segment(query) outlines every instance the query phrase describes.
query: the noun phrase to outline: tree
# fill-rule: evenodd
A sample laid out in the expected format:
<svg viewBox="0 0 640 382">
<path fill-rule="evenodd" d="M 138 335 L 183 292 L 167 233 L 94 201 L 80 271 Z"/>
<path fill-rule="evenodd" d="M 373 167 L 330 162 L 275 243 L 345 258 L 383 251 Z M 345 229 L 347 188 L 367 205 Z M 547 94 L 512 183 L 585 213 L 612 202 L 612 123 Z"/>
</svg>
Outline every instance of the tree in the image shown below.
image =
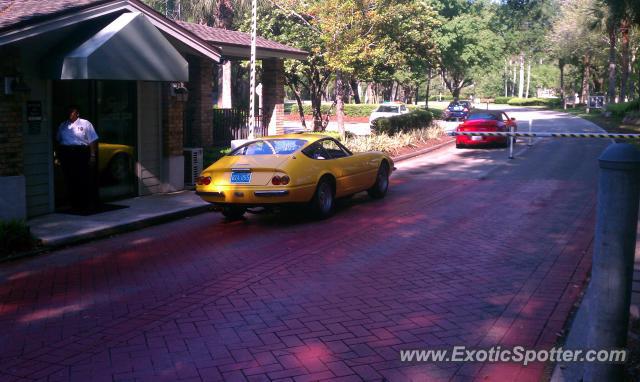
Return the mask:
<svg viewBox="0 0 640 382">
<path fill-rule="evenodd" d="M 468 8 L 465 13 L 464 5 L 457 3 L 446 3 L 444 7 L 440 10 L 440 14 L 443 19 L 443 25 L 435 39 L 440 52 L 439 61 L 440 69 L 446 85 L 454 97 L 458 98 L 462 89 L 473 82 L 473 73 L 477 73 L 477 68 L 490 66 L 498 60 L 504 48 L 504 40 L 492 30 L 490 12 L 486 7 L 491 6 L 481 4 L 476 7 Z M 448 14 L 454 13 L 454 5 L 460 7 L 458 14 L 448 19 L 446 18 Z"/>
<path fill-rule="evenodd" d="M 428 37 L 435 22 L 435 14 L 426 2 L 413 0 L 317 0 L 305 2 L 290 0 L 270 0 L 271 8 L 265 10 L 261 21 L 268 29 L 261 29 L 269 38 L 307 50 L 311 54 L 307 61 L 287 66 L 287 80 L 292 93 L 300 95 L 296 85 L 304 87 L 310 92 L 314 117 L 314 130 L 323 130 L 326 126 L 320 106 L 322 93 L 326 90 L 331 74 L 335 79 L 337 114 L 339 121 L 343 113 L 343 102 L 353 79 L 377 79 L 383 73 L 391 75 L 400 68 L 404 68 L 418 56 L 426 57 L 434 48 Z"/>
</svg>

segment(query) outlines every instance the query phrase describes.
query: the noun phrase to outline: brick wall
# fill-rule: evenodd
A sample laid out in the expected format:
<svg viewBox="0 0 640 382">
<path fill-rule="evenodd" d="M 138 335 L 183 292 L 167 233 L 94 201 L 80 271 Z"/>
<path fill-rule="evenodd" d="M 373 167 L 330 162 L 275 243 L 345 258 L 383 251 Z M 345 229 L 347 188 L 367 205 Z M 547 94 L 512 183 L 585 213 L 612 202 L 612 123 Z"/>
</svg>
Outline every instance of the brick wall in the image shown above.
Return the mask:
<svg viewBox="0 0 640 382">
<path fill-rule="evenodd" d="M 4 77 L 17 75 L 17 67 L 19 59 L 19 52 L 15 49 L 0 48 L 0 56 L 2 59 L 0 62 L 0 78 L 2 81 L 0 91 L 0 176 L 7 176 L 20 175 L 24 173 L 23 146 L 22 125 L 23 127 L 23 113 L 22 106 L 25 100 L 23 95 L 14 94 L 10 95 L 4 95 Z"/>
<path fill-rule="evenodd" d="M 166 157 L 183 155 L 183 129 L 185 102 L 181 101 L 176 96 L 172 96 L 171 88 L 171 84 L 167 83 L 162 85 L 162 109 L 163 141 L 163 155 Z"/>
<path fill-rule="evenodd" d="M 189 129 L 187 136 L 190 142 L 185 142 L 187 145 L 195 147 L 207 147 L 212 145 L 213 141 L 213 117 L 212 113 L 213 103 L 212 95 L 213 87 L 213 76 L 214 64 L 211 60 L 204 58 L 188 56 L 189 70 L 189 83 L 186 85 L 189 91 L 186 109 L 187 116 L 185 129 Z"/>
<path fill-rule="evenodd" d="M 283 117 L 284 115 L 284 100 L 285 96 L 284 85 L 284 61 L 281 59 L 263 59 L 262 64 L 263 71 L 262 78 L 262 94 L 263 98 L 262 102 L 264 121 L 269 125 L 269 135 L 282 134 L 284 131 Z"/>
</svg>

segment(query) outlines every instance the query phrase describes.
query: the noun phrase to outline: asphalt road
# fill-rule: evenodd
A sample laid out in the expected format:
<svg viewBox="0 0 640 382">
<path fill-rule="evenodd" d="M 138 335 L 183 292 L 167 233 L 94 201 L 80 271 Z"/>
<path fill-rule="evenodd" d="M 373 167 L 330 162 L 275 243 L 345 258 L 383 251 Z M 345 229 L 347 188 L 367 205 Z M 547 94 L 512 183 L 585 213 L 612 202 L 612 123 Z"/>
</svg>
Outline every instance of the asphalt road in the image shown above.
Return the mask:
<svg viewBox="0 0 640 382">
<path fill-rule="evenodd" d="M 215 212 L 58 251 L 36 258 L 0 266 L 0 380 L 296 380 L 496 380 L 540 380 L 549 366 L 537 363 L 526 367 L 510 363 L 402 363 L 398 352 L 409 349 L 447 349 L 454 345 L 479 347 L 519 345 L 547 349 L 554 345 L 589 271 L 596 195 L 597 157 L 609 142 L 601 140 L 536 140 L 531 148 L 518 142 L 515 159 L 508 161 L 505 149 L 445 149 L 398 164 L 387 199 L 374 202 L 362 194 L 342 203 L 333 218 L 319 222 L 307 220 L 302 214 L 249 216 L 246 221 L 227 223 Z M 534 131 L 598 131 L 594 124 L 556 112 L 519 110 L 512 113 L 519 120 L 534 118 Z"/>
</svg>

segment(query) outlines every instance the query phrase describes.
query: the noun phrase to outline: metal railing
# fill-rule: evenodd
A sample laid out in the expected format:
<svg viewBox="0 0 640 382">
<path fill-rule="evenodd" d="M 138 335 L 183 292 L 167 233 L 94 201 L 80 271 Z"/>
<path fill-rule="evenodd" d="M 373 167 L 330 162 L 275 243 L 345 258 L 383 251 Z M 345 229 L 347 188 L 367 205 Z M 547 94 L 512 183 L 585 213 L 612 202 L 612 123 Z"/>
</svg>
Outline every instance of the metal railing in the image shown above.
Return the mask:
<svg viewBox="0 0 640 382">
<path fill-rule="evenodd" d="M 232 109 L 213 109 L 213 142 L 217 145 L 228 145 L 232 140 L 241 139 L 247 139 L 249 134 L 249 110 L 240 108 L 234 108 Z M 255 137 L 268 136 L 268 125 L 263 122 L 262 110 L 255 116 Z"/>
</svg>

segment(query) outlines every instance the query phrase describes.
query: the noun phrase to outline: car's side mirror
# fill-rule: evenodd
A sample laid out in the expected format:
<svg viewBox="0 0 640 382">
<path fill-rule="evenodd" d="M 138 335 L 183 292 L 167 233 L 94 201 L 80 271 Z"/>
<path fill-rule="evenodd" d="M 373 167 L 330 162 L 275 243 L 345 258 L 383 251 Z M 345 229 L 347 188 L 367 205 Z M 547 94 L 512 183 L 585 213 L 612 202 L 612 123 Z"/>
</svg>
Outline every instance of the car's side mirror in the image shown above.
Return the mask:
<svg viewBox="0 0 640 382">
<path fill-rule="evenodd" d="M 515 117 L 511 117 L 511 120 L 514 121 L 517 119 Z"/>
</svg>

